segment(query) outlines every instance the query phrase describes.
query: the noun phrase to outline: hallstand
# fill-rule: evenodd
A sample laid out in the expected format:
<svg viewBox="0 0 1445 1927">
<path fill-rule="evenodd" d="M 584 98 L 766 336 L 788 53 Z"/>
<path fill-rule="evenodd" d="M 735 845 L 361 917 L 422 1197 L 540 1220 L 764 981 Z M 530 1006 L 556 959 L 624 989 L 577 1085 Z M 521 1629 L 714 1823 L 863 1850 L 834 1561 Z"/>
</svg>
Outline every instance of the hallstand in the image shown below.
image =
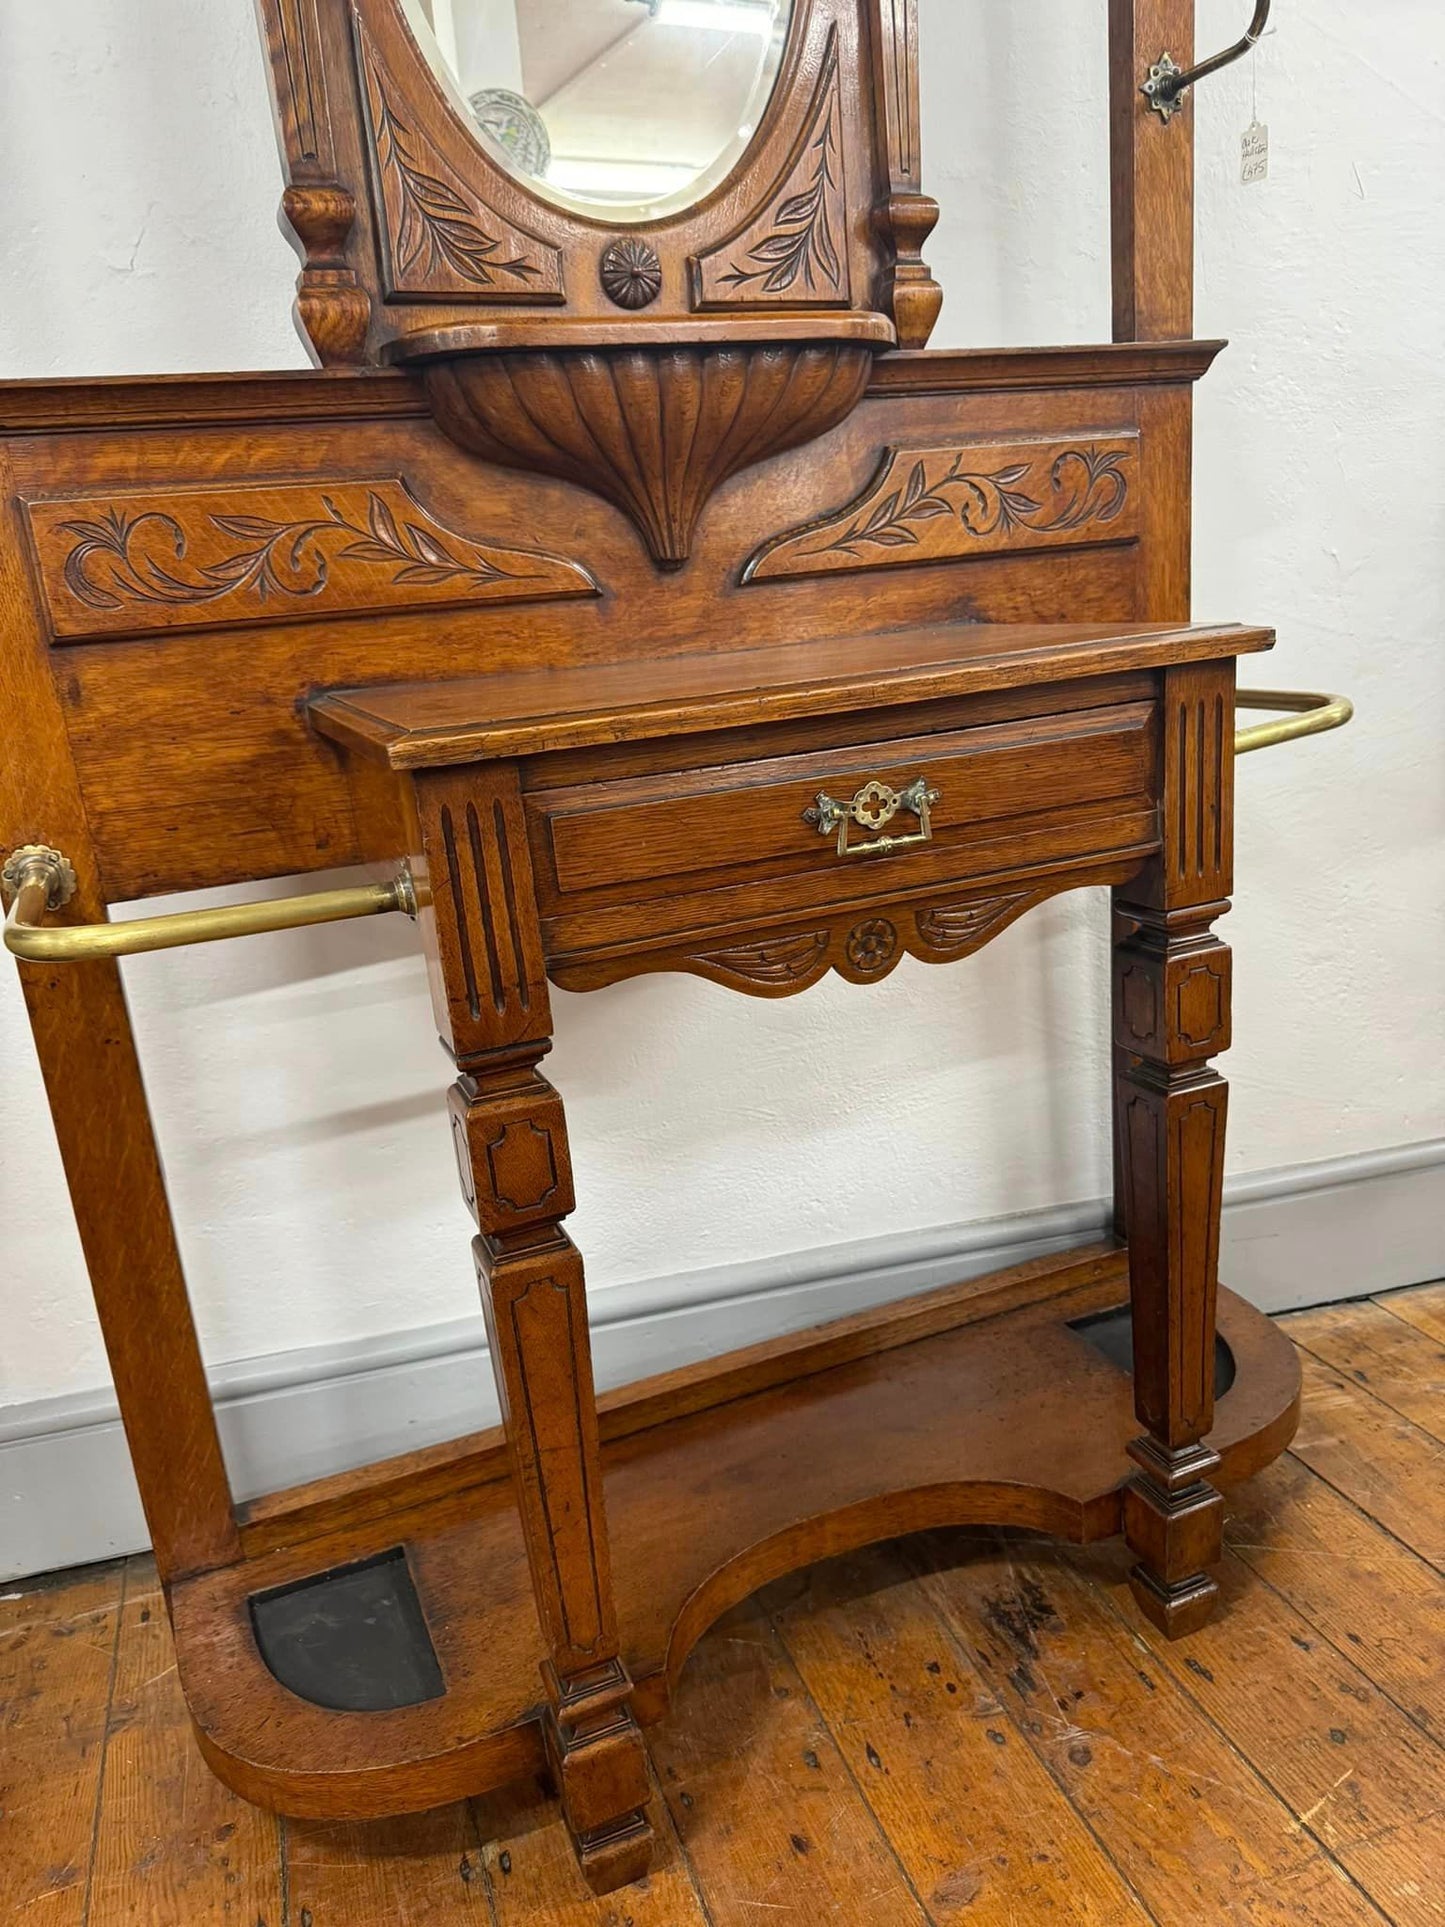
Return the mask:
<svg viewBox="0 0 1445 1927">
<path fill-rule="evenodd" d="M 920 188 L 915 0 L 794 0 L 762 119 L 703 198 L 638 219 L 578 208 L 478 134 L 402 0 L 262 0 L 314 374 L 6 385 L 0 392 L 7 736 L 0 814 L 15 949 L 201 1749 L 229 1786 L 286 1814 L 365 1817 L 425 1809 L 548 1765 L 587 1876 L 600 1892 L 641 1876 L 651 1849 L 645 1743 L 696 1640 L 730 1603 L 805 1562 L 923 1527 L 984 1522 L 1032 1526 L 1078 1542 L 1125 1534 L 1139 1609 L 1171 1635 L 1188 1634 L 1214 1607 L 1224 1481 L 1259 1470 L 1292 1436 L 1300 1383 L 1291 1345 L 1217 1284 L 1231 960 L 1212 927 L 1229 906 L 1236 753 L 1236 658 L 1271 646 L 1266 628 L 1189 622 L 1191 392 L 1222 344 L 1192 341 L 1192 112 L 1176 89 L 1166 116 L 1141 88 L 1152 65 L 1193 60 L 1193 0 L 1111 0 L 1115 343 L 1013 352 L 923 352 L 942 297 L 920 253 L 938 213 Z M 956 963 L 1058 891 L 1112 888 L 1118 1237 L 595 1397 L 563 1099 L 544 1077 L 552 985 L 588 991 L 643 972 L 684 970 L 753 997 L 799 994 L 830 971 L 866 987 L 911 958 Z M 226 1478 L 115 958 L 139 950 L 388 911 L 415 916 L 454 1082 L 449 1107 L 505 1427 L 238 1506 Z M 344 892 L 109 925 L 112 902 L 369 864 L 377 880 Z M 1345 721 L 1347 703 L 1280 693 L 1267 741 Z"/>
</svg>

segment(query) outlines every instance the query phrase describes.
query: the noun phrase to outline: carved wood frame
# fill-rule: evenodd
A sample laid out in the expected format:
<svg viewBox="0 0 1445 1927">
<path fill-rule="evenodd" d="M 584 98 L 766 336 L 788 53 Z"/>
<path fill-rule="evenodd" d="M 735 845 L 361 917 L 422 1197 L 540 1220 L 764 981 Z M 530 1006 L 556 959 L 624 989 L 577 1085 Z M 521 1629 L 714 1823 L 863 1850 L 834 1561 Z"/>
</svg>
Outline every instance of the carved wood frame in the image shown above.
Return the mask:
<svg viewBox="0 0 1445 1927">
<path fill-rule="evenodd" d="M 658 568 L 681 567 L 708 499 L 737 471 L 825 433 L 857 407 L 875 351 L 925 344 L 943 299 L 918 252 L 938 213 L 918 185 L 917 0 L 795 0 L 779 73 L 756 132 L 726 178 L 688 207 L 645 222 L 621 223 L 547 201 L 493 157 L 466 126 L 407 25 L 400 0 L 261 0 L 287 184 L 284 207 L 304 254 L 298 319 L 323 362 L 420 362 L 439 426 L 465 449 L 493 463 L 555 476 L 601 495 L 631 516 Z"/>
<path fill-rule="evenodd" d="M 413 337 L 481 323 L 499 346 L 530 322 L 529 342 L 602 330 L 609 341 L 669 339 L 704 322 L 736 339 L 761 321 L 810 316 L 848 334 L 847 318 L 882 317 L 903 346 L 924 346 L 943 299 L 920 257 L 938 207 L 921 193 L 918 146 L 917 0 L 796 0 L 778 81 L 755 134 L 728 177 L 691 207 L 642 223 L 617 223 L 545 200 L 495 161 L 463 125 L 406 25 L 398 0 L 259 0 L 287 187 L 282 205 L 302 255 L 298 321 L 323 364 L 360 364 L 407 356 Z M 798 232 L 797 258 L 757 255 L 770 233 Z M 818 142 L 836 150 L 836 165 L 817 178 Z M 638 244 L 635 257 L 608 260 L 618 241 Z M 844 114 L 844 101 L 868 101 L 871 113 Z M 812 188 L 809 209 L 783 213 Z"/>
</svg>

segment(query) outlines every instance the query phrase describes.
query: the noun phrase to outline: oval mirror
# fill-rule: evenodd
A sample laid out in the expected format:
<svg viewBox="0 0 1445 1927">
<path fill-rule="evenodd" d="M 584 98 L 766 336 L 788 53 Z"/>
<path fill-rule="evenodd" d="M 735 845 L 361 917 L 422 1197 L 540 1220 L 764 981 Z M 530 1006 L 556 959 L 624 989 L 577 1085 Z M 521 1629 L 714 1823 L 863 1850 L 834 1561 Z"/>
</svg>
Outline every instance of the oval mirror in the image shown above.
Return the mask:
<svg viewBox="0 0 1445 1927">
<path fill-rule="evenodd" d="M 771 95 L 786 40 L 793 0 L 402 0 L 410 28 L 458 113 L 484 147 L 529 187 L 560 204 L 616 222 L 651 220 L 694 204 L 726 177 L 755 130 Z"/>
</svg>

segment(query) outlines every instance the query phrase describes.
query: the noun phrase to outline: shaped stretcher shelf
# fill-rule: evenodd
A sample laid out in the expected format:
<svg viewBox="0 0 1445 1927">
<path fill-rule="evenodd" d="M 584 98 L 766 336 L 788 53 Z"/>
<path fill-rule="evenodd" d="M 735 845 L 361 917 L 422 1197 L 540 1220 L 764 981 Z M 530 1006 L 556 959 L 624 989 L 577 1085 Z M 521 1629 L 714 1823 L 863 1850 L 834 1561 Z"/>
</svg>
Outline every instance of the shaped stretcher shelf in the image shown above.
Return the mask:
<svg viewBox="0 0 1445 1927">
<path fill-rule="evenodd" d="M 625 1656 L 643 1722 L 659 1720 L 690 1650 L 713 1620 L 760 1585 L 809 1563 L 883 1538 L 946 1525 L 993 1523 L 1032 1527 L 1081 1544 L 1118 1533 L 1129 1442 L 1139 1434 L 1129 1375 L 1078 1324 L 1128 1301 L 1124 1253 L 1103 1246 L 1034 1262 L 636 1385 L 599 1401 L 614 1575 Z M 177 1583 L 172 1608 L 181 1677 L 205 1756 L 221 1778 L 250 1799 L 294 1815 L 367 1817 L 450 1802 L 543 1766 L 539 1666 L 544 1655 L 506 1463 L 493 1437 L 460 1451 L 444 1449 L 384 1467 L 255 1509 L 244 1563 Z M 398 1582 L 402 1617 L 413 1586 L 444 1689 L 412 1705 L 342 1712 L 301 1699 L 270 1672 L 257 1645 L 253 1600 L 368 1561 Z M 1218 1332 L 1228 1356 L 1211 1444 L 1222 1454 L 1222 1479 L 1248 1477 L 1286 1447 L 1297 1419 L 1299 1375 L 1293 1347 L 1258 1311 L 1222 1292 Z"/>
</svg>

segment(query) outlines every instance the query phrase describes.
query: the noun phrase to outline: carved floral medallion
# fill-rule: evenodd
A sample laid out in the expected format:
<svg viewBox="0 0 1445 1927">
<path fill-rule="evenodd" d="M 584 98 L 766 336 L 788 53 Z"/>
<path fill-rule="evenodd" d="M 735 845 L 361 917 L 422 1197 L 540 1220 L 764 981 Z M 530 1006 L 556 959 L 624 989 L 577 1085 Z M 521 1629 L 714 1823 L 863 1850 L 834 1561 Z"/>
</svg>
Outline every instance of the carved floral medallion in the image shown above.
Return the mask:
<svg viewBox="0 0 1445 1927">
<path fill-rule="evenodd" d="M 604 251 L 599 262 L 599 272 L 603 288 L 613 302 L 626 310 L 641 310 L 658 298 L 662 287 L 662 266 L 656 248 L 642 237 L 624 237 L 613 241 Z"/>
</svg>

